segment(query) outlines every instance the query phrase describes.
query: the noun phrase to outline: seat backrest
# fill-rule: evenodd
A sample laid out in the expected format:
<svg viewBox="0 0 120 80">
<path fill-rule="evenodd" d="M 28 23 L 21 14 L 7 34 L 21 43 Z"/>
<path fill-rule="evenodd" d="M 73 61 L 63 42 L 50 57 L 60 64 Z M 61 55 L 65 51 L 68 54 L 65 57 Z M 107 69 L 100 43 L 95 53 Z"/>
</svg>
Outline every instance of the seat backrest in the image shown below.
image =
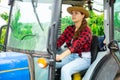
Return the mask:
<svg viewBox="0 0 120 80">
<path fill-rule="evenodd" d="M 97 56 L 99 43 L 98 38 L 97 36 L 93 35 L 92 38 L 91 51 L 91 63 L 95 60 Z"/>
</svg>

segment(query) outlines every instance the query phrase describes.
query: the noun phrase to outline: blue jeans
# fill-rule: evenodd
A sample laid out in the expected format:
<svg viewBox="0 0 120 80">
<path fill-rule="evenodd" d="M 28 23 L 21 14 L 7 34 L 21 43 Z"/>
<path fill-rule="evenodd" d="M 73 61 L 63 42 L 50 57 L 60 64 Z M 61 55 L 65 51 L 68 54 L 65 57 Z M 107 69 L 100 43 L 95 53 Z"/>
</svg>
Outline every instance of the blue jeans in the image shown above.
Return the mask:
<svg viewBox="0 0 120 80">
<path fill-rule="evenodd" d="M 71 54 L 63 59 L 62 60 L 61 62 L 56 62 L 56 68 L 61 68 L 61 80 L 72 80 L 71 75 L 73 75 L 73 74 L 81 71 L 86 69 L 90 66 L 91 60 L 91 58 L 84 58 L 78 57 L 80 56 L 76 53 L 72 53 L 74 54 Z"/>
</svg>

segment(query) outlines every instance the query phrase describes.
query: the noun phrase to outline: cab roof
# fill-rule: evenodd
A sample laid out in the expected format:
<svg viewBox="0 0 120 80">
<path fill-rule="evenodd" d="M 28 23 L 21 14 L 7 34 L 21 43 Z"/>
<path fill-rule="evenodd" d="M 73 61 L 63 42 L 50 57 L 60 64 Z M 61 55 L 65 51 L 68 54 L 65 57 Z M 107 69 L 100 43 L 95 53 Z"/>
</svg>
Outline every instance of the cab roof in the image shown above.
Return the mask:
<svg viewBox="0 0 120 80">
<path fill-rule="evenodd" d="M 61 3 L 65 4 L 78 5 L 84 5 L 87 1 L 91 1 L 89 0 L 63 0 L 63 2 Z"/>
</svg>

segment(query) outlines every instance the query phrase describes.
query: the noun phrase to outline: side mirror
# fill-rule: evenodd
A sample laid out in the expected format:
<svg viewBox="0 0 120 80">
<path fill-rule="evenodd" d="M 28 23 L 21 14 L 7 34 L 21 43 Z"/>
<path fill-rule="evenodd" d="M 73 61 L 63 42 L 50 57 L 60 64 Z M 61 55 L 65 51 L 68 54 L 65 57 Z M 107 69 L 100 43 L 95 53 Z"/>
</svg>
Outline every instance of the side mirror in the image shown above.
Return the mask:
<svg viewBox="0 0 120 80">
<path fill-rule="evenodd" d="M 114 40 L 112 41 L 108 44 L 108 48 L 112 51 L 116 51 L 114 52 L 119 51 L 119 47 L 117 41 Z"/>
<path fill-rule="evenodd" d="M 118 41 L 113 40 L 115 41 L 111 41 L 108 45 L 109 50 L 110 48 L 110 53 L 112 53 L 112 55 L 120 67 L 120 51 L 119 46 L 117 42 Z"/>
</svg>

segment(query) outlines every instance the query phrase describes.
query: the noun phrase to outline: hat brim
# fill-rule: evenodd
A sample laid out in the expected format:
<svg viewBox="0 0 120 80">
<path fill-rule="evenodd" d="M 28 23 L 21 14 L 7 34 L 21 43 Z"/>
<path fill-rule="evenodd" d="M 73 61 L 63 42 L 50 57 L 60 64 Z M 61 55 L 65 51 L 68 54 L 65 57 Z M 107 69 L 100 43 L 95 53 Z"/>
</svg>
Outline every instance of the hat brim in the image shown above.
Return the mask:
<svg viewBox="0 0 120 80">
<path fill-rule="evenodd" d="M 81 7 L 74 6 L 72 7 L 68 7 L 67 9 L 68 13 L 70 13 L 71 15 L 72 11 L 78 11 L 84 14 L 85 14 L 85 18 L 88 18 L 90 16 L 89 13 L 85 8 Z"/>
</svg>

